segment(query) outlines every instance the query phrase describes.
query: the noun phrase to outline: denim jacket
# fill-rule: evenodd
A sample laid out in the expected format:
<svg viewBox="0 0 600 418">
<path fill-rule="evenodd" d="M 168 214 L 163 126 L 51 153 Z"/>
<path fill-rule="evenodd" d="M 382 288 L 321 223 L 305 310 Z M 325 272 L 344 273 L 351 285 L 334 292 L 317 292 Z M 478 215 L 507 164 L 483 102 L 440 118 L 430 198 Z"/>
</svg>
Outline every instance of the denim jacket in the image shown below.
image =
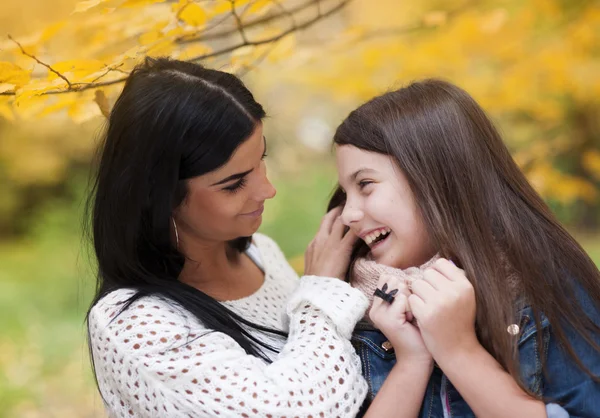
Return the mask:
<svg viewBox="0 0 600 418">
<path fill-rule="evenodd" d="M 600 384 L 596 382 L 577 366 L 573 360 L 563 351 L 554 337 L 548 319 L 542 315 L 541 328 L 537 330 L 531 308 L 527 307 L 522 310 L 518 346 L 521 374 L 523 381 L 530 390 L 548 400 L 546 407 L 548 418 L 557 418 L 578 417 L 585 418 L 600 417 Z M 361 413 L 363 415 L 397 360 L 388 341 L 382 333 L 362 321 L 357 326 L 351 340 L 362 361 L 363 373 L 369 385 L 369 392 Z M 419 416 L 421 418 L 471 418 L 475 415 L 456 389 L 439 368 L 435 365 L 426 390 Z M 575 332 L 565 327 L 568 338 L 578 356 L 594 375 L 600 376 L 600 355 L 581 337 Z M 600 313 L 595 309 L 588 296 L 579 294 L 580 304 L 596 324 L 600 324 Z M 542 360 L 538 355 L 536 334 L 542 332 L 542 355 L 545 356 L 547 373 L 542 373 Z M 595 341 L 600 345 L 600 336 L 595 336 Z"/>
</svg>

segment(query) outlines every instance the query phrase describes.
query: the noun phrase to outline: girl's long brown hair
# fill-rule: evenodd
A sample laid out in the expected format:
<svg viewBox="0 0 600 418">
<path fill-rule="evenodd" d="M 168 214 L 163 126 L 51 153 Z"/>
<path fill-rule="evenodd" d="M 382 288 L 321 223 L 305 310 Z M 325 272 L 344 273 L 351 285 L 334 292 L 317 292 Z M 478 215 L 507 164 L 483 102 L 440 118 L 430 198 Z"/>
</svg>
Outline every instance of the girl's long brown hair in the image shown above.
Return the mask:
<svg viewBox="0 0 600 418">
<path fill-rule="evenodd" d="M 577 365 L 598 381 L 577 356 L 566 336 L 567 327 L 572 328 L 600 353 L 600 346 L 591 338 L 600 332 L 600 326 L 590 319 L 578 301 L 575 290 L 580 289 L 587 293 L 596 308 L 600 309 L 600 272 L 575 239 L 561 226 L 542 199 L 534 190 L 512 158 L 495 127 L 477 103 L 463 90 L 447 82 L 430 79 L 414 83 L 372 99 L 352 112 L 337 129 L 334 139 L 336 145 L 352 145 L 364 150 L 392 156 L 408 180 L 430 236 L 443 256 L 458 261 L 473 285 L 477 303 L 476 326 L 480 342 L 513 377 L 527 390 L 520 378 L 516 341 L 507 331 L 508 324 L 519 323 L 517 299 L 513 287 L 507 283 L 507 264 L 518 279 L 519 296 L 533 309 L 536 326 L 541 328 L 541 313 L 551 322 L 554 336 Z M 339 187 L 331 199 L 330 208 L 344 203 L 344 195 Z M 366 251 L 363 241 L 354 251 L 355 257 Z M 541 333 L 537 333 L 538 347 L 542 350 Z"/>
</svg>

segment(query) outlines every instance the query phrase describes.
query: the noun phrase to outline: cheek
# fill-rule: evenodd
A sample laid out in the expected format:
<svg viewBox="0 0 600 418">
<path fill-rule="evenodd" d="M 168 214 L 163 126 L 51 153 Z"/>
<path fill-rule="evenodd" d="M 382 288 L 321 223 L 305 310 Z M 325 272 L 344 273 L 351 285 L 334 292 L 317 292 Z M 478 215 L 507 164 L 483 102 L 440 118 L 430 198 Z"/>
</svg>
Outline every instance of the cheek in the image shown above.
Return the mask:
<svg viewBox="0 0 600 418">
<path fill-rule="evenodd" d="M 221 229 L 225 226 L 230 225 L 234 217 L 238 214 L 239 206 L 238 200 L 232 195 L 216 192 L 210 193 L 199 193 L 193 196 L 190 196 L 184 210 L 189 223 L 199 229 L 209 230 L 210 229 Z"/>
<path fill-rule="evenodd" d="M 398 223 L 398 218 L 403 216 L 399 212 L 399 198 L 384 187 L 379 187 L 370 194 L 369 194 L 365 200 L 365 207 L 364 205 L 365 214 L 375 222 L 379 224 L 383 224 L 393 229 L 393 223 Z"/>
</svg>

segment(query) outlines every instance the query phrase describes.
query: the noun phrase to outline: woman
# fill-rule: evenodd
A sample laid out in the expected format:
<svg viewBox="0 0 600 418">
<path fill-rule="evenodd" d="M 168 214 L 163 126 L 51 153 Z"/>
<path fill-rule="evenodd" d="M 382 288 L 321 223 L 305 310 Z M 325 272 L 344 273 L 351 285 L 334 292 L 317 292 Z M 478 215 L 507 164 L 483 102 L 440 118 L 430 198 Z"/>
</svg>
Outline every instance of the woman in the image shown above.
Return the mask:
<svg viewBox="0 0 600 418">
<path fill-rule="evenodd" d="M 366 383 L 361 376 L 360 363 L 349 341 L 353 327 L 366 310 L 367 298 L 343 281 L 355 235 L 345 232 L 337 210 L 328 213 L 306 255 L 307 275 L 299 280 L 276 245 L 270 238 L 255 233 L 260 225 L 264 202 L 276 194 L 265 173 L 266 141 L 262 133 L 263 109 L 236 76 L 188 63 L 162 59 L 149 59 L 132 72 L 110 116 L 92 200 L 92 235 L 98 263 L 98 291 L 88 314 L 89 341 L 98 385 L 110 416 L 230 417 L 355 416 L 366 393 Z"/>
</svg>

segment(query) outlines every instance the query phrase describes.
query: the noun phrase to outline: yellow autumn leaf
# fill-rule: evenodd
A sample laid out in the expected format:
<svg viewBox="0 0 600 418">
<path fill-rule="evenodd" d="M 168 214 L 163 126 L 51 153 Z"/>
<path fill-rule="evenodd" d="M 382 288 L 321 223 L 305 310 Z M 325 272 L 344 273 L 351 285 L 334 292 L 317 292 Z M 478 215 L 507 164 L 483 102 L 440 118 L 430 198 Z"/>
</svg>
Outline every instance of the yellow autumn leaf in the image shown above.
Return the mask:
<svg viewBox="0 0 600 418">
<path fill-rule="evenodd" d="M 0 93 L 4 93 L 7 92 L 12 91 L 15 89 L 15 85 L 14 84 L 6 83 L 0 83 Z"/>
<path fill-rule="evenodd" d="M 247 8 L 246 13 L 249 15 L 268 12 L 267 11 L 276 3 L 272 0 L 256 0 Z"/>
<path fill-rule="evenodd" d="M 110 105 L 107 97 L 104 92 L 105 91 L 100 90 L 96 90 L 95 92 L 95 96 L 94 100 L 95 102 L 98 106 L 101 112 L 101 114 L 107 118 L 109 118 L 110 114 Z"/>
<path fill-rule="evenodd" d="M 101 110 L 97 104 L 92 100 L 78 100 L 69 108 L 68 113 L 69 117 L 75 122 L 79 124 L 87 121 L 91 119 L 102 115 Z"/>
<path fill-rule="evenodd" d="M 62 22 L 58 22 L 49 26 L 45 28 L 40 37 L 39 42 L 46 42 L 62 29 L 64 28 L 67 23 L 67 22 L 63 21 Z"/>
<path fill-rule="evenodd" d="M 129 7 L 141 7 L 166 1 L 167 0 L 126 0 L 121 6 L 126 8 Z"/>
<path fill-rule="evenodd" d="M 8 84 L 19 87 L 26 84 L 30 81 L 30 73 L 18 66 L 10 62 L 0 62 L 0 84 Z"/>
<path fill-rule="evenodd" d="M 82 1 L 77 3 L 74 10 L 73 10 L 72 14 L 77 13 L 81 13 L 86 11 L 96 6 L 101 3 L 108 1 L 106 0 L 85 0 L 87 1 Z"/>
<path fill-rule="evenodd" d="M 169 56 L 172 54 L 176 47 L 172 40 L 168 40 L 159 41 L 154 44 L 150 47 L 146 53 L 146 55 L 150 57 Z"/>
<path fill-rule="evenodd" d="M 156 42 L 161 39 L 163 35 L 160 31 L 154 30 L 153 30 L 139 36 L 139 40 L 140 44 L 146 46 L 146 45 L 150 45 Z"/>
<path fill-rule="evenodd" d="M 232 8 L 232 3 L 228 0 L 216 0 L 210 12 L 215 15 L 231 12 Z M 233 5 L 236 9 L 248 4 L 252 0 L 235 0 Z"/>
<path fill-rule="evenodd" d="M 74 95 L 63 94 L 61 95 L 56 95 L 48 99 L 47 103 L 43 110 L 37 115 L 41 117 L 56 113 L 60 111 L 68 108 L 78 101 L 80 99 Z"/>
<path fill-rule="evenodd" d="M 187 60 L 201 56 L 206 55 L 213 52 L 212 48 L 206 45 L 198 43 L 199 44 L 192 44 L 179 52 L 177 58 L 181 60 Z"/>
<path fill-rule="evenodd" d="M 182 9 L 178 15 L 179 19 L 188 24 L 196 27 L 203 26 L 206 22 L 208 17 L 206 12 L 202 7 L 195 3 L 190 3 Z"/>
<path fill-rule="evenodd" d="M 82 78 L 88 75 L 99 71 L 105 67 L 104 63 L 98 60 L 93 60 L 71 60 L 63 61 L 52 64 L 52 68 L 63 76 L 68 76 L 70 82 L 74 83 L 79 81 L 78 79 Z M 48 79 L 53 80 L 60 77 L 49 70 Z"/>
<path fill-rule="evenodd" d="M 57 78 L 51 81 L 39 80 L 32 82 L 20 88 L 16 92 L 14 104 L 17 109 L 24 109 L 34 104 L 36 105 L 41 102 L 46 100 L 37 100 L 42 94 L 52 91 L 58 91 L 67 89 L 68 87 L 64 80 Z"/>
</svg>

